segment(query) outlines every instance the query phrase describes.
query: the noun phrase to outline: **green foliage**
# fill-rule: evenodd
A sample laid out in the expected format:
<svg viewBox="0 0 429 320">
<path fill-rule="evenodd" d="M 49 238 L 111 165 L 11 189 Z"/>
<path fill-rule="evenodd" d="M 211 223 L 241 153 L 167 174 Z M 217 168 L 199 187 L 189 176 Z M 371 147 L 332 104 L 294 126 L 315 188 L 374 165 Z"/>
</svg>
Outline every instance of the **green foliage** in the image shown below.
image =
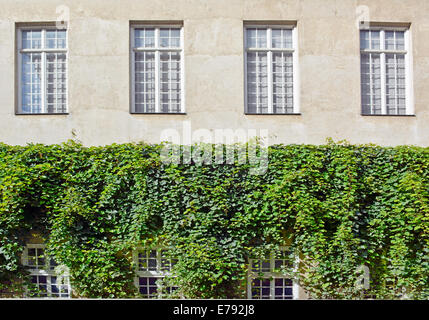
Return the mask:
<svg viewBox="0 0 429 320">
<path fill-rule="evenodd" d="M 20 262 L 22 248 L 31 233 L 36 232 L 44 237 L 49 253 L 69 268 L 75 296 L 92 297 L 132 297 L 137 295 L 133 282 L 133 266 L 131 253 L 137 246 L 159 244 L 171 248 L 171 255 L 179 259 L 174 269 L 176 276 L 164 280 L 168 283 L 179 286 L 182 295 L 189 298 L 227 298 L 242 297 L 249 255 L 286 244 L 301 258 L 297 278 L 311 296 L 321 298 L 361 298 L 367 295 L 379 298 L 396 298 L 429 299 L 429 149 L 416 147 L 388 148 L 329 143 L 323 146 L 295 145 L 270 147 L 268 169 L 260 175 L 250 173 L 252 166 L 235 160 L 234 164 L 163 164 L 160 156 L 163 145 L 132 144 L 112 145 L 104 147 L 85 147 L 73 141 L 60 145 L 29 145 L 24 147 L 0 145 L 0 289 L 19 290 L 25 282 L 26 272 Z M 356 286 L 357 268 L 363 265 L 370 269 L 370 289 L 364 292 Z"/>
</svg>

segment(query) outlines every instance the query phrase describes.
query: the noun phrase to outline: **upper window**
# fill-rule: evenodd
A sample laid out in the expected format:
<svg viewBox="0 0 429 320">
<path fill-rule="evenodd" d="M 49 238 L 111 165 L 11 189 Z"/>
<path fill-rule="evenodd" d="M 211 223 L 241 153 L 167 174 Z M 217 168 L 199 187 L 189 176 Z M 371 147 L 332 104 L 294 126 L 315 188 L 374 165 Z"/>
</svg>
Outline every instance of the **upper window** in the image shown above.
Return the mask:
<svg viewBox="0 0 429 320">
<path fill-rule="evenodd" d="M 18 34 L 19 88 L 18 113 L 25 114 L 38 114 L 67 113 L 67 31 L 55 29 L 54 27 L 47 27 L 45 28 L 20 28 Z"/>
<path fill-rule="evenodd" d="M 360 31 L 361 65 L 361 92 L 362 114 L 367 115 L 407 115 L 412 114 L 410 99 L 409 86 L 409 70 L 410 66 L 409 59 L 409 38 L 407 29 L 377 28 Z"/>
<path fill-rule="evenodd" d="M 263 258 L 254 259 L 250 259 L 248 283 L 248 299 L 277 299 L 281 300 L 298 299 L 298 294 L 297 287 L 290 275 L 295 268 L 294 264 L 295 260 L 287 248 L 282 247 Z"/>
<path fill-rule="evenodd" d="M 246 107 L 246 112 L 250 114 L 291 114 L 298 113 L 297 72 L 297 67 L 296 28 L 292 26 L 245 26 L 245 39 Z"/>
<path fill-rule="evenodd" d="M 22 257 L 23 265 L 27 267 L 30 273 L 30 281 L 32 286 L 27 288 L 27 296 L 31 297 L 48 298 L 69 298 L 71 290 L 68 273 L 57 275 L 56 269 L 58 266 L 54 260 L 46 255 L 45 246 L 41 244 L 28 244 L 25 248 Z"/>
<path fill-rule="evenodd" d="M 183 51 L 182 26 L 141 26 L 143 27 L 135 26 L 132 29 L 132 39 L 131 43 L 132 47 L 132 113 L 184 113 L 183 98 Z"/>
</svg>

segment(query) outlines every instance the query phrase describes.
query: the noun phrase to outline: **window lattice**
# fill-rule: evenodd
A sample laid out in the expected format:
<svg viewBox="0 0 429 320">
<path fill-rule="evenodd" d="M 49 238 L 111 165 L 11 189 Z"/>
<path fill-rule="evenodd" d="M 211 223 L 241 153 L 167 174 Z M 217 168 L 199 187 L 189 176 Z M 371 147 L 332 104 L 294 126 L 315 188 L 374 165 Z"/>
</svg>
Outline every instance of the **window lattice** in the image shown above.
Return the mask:
<svg viewBox="0 0 429 320">
<path fill-rule="evenodd" d="M 20 33 L 21 39 L 19 46 L 20 68 L 20 97 L 19 112 L 32 114 L 43 113 L 67 113 L 67 30 L 41 29 L 22 29 Z"/>
</svg>

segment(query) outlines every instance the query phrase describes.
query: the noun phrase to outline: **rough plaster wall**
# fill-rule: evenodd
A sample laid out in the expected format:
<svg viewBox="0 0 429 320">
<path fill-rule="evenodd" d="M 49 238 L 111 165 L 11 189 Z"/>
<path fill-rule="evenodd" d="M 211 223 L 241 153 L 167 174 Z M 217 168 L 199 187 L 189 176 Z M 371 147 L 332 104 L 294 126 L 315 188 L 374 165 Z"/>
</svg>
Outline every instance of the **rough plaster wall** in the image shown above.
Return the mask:
<svg viewBox="0 0 429 320">
<path fill-rule="evenodd" d="M 412 144 L 429 146 L 429 92 L 426 88 L 429 80 L 429 2 L 425 0 L 239 0 L 67 0 L 36 0 L 32 1 L 0 0 L 0 141 L 12 144 L 24 144 L 30 142 L 57 143 L 72 138 L 72 129 L 85 145 L 99 145 L 135 141 L 159 142 L 162 130 L 176 128 L 181 132 L 184 121 L 190 121 L 193 129 L 269 129 L 270 143 L 324 143 L 326 138 L 345 139 L 353 143 L 375 143 L 384 145 Z M 356 9 L 358 5 L 368 5 L 372 22 L 411 22 L 415 111 L 416 117 L 364 117 L 360 115 L 360 77 L 359 32 L 355 25 Z M 243 20 L 286 20 L 297 21 L 299 42 L 300 94 L 300 116 L 272 115 L 244 115 Z M 15 115 L 14 51 L 15 33 L 15 22 L 55 21 L 57 17 L 56 8 L 63 5 L 70 7 L 69 40 L 69 115 Z M 130 115 L 129 26 L 131 20 L 160 20 L 183 21 L 185 44 L 185 77 L 186 115 Z"/>
</svg>

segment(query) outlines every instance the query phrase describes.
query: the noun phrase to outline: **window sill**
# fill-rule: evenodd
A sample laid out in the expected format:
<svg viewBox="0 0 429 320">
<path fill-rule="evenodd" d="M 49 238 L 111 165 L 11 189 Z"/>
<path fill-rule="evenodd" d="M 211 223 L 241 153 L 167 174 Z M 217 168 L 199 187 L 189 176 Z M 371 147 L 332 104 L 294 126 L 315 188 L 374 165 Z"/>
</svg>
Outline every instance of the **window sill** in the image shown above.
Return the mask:
<svg viewBox="0 0 429 320">
<path fill-rule="evenodd" d="M 16 112 L 15 115 L 18 116 L 37 116 L 50 115 L 48 116 L 53 115 L 69 115 L 69 113 L 68 112 L 64 113 L 20 113 Z"/>
<path fill-rule="evenodd" d="M 299 116 L 303 114 L 299 113 L 250 113 L 246 112 L 243 114 L 248 115 L 256 115 L 256 116 L 260 115 L 267 116 L 265 115 L 272 116 Z"/>
<path fill-rule="evenodd" d="M 130 114 L 135 115 L 185 115 L 188 113 L 184 112 L 130 112 Z"/>
<path fill-rule="evenodd" d="M 385 114 L 363 114 L 362 112 L 361 116 L 368 117 L 416 117 L 416 115 L 414 114 L 397 115 Z"/>
</svg>

